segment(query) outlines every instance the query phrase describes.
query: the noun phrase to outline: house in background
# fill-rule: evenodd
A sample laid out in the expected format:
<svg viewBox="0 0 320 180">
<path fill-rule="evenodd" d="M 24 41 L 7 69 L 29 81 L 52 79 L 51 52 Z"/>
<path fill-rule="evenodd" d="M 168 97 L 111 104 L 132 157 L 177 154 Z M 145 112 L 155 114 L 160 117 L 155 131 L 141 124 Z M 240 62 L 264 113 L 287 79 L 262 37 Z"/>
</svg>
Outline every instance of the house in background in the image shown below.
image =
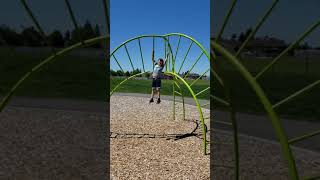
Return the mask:
<svg viewBox="0 0 320 180">
<path fill-rule="evenodd" d="M 242 51 L 241 56 L 263 57 L 273 57 L 277 55 L 283 51 L 284 49 L 288 47 L 288 45 L 282 40 L 275 38 L 271 38 L 267 36 L 262 38 L 259 37 L 249 41 L 248 43 Z M 236 53 L 240 47 L 242 43 L 236 40 L 224 39 L 223 38 L 219 41 L 221 45 L 232 53 Z M 210 39 L 215 41 L 215 38 Z M 217 56 L 219 56 L 219 53 L 217 53 Z"/>
<path fill-rule="evenodd" d="M 257 38 L 253 40 L 249 41 L 244 51 L 244 56 L 245 55 L 247 55 L 245 52 L 249 52 L 249 55 L 252 55 L 256 57 L 275 57 L 288 47 L 288 45 L 282 40 L 275 38 L 270 38 L 266 36 L 267 37 L 261 38 Z"/>
</svg>

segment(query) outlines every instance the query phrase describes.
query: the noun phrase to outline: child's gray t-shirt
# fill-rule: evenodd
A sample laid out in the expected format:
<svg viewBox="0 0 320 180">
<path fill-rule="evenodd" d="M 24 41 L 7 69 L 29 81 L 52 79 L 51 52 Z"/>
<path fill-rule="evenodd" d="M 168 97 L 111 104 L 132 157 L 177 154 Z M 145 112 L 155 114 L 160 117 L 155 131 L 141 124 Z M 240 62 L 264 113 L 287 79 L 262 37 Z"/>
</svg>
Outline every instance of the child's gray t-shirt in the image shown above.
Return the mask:
<svg viewBox="0 0 320 180">
<path fill-rule="evenodd" d="M 155 64 L 152 76 L 154 78 L 160 78 L 162 73 L 163 67 L 159 66 L 161 65 Z"/>
</svg>

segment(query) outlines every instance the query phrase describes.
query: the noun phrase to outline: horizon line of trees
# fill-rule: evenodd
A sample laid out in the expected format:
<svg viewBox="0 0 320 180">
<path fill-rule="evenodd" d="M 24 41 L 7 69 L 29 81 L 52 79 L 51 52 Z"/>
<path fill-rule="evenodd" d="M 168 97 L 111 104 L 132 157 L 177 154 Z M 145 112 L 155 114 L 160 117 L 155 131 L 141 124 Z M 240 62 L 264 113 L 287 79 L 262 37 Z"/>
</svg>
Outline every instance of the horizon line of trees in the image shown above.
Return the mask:
<svg viewBox="0 0 320 180">
<path fill-rule="evenodd" d="M 22 28 L 21 32 L 18 32 L 12 28 L 4 24 L 0 26 L 0 46 L 6 46 L 4 45 L 15 46 L 20 46 L 41 47 L 45 47 L 50 46 L 58 48 L 66 47 L 79 42 L 82 40 L 93 38 L 101 35 L 99 26 L 97 24 L 93 27 L 88 19 L 83 26 L 79 26 L 79 29 L 68 30 L 64 32 L 58 31 L 60 30 L 55 30 L 49 34 L 44 39 L 39 31 L 36 30 L 33 26 L 27 27 Z M 102 48 L 102 43 L 98 43 L 89 47 Z M 46 39 L 47 41 L 49 43 L 46 43 Z"/>
<path fill-rule="evenodd" d="M 111 69 L 110 72 L 111 75 L 114 76 L 130 76 L 141 73 L 142 72 L 140 68 L 139 70 L 138 68 L 132 71 L 124 71 L 118 70 L 116 71 Z M 145 73 L 148 75 L 150 75 L 150 73 Z M 137 76 L 140 77 L 142 77 L 142 75 Z"/>
<path fill-rule="evenodd" d="M 243 43 L 245 41 L 252 31 L 252 28 L 248 28 L 247 30 L 238 34 L 237 33 L 233 33 L 229 39 L 229 40 L 234 41 L 235 41 Z M 305 50 L 312 49 L 316 49 L 320 50 L 320 46 L 318 47 L 312 47 L 312 46 L 307 43 L 309 42 L 304 42 L 303 44 L 299 44 L 295 49 L 300 49 Z M 259 38 L 268 39 L 276 39 L 285 42 L 285 41 L 275 37 L 271 37 L 267 35 Z M 253 40 L 258 39 L 254 36 L 250 39 Z"/>
<path fill-rule="evenodd" d="M 126 77 L 131 76 L 137 74 L 142 73 L 142 70 L 138 68 L 132 71 L 128 71 L 116 70 L 110 69 L 110 72 L 111 76 L 128 76 Z M 147 72 L 144 74 L 136 76 L 139 77 L 147 77 L 151 76 L 152 73 L 151 72 Z M 187 72 L 182 72 L 181 75 L 184 76 L 184 75 L 188 74 L 189 71 L 185 71 Z M 197 76 L 198 78 L 200 75 L 196 73 L 191 73 L 190 71 L 190 74 L 193 74 Z M 202 77 L 206 77 L 208 76 L 204 76 Z"/>
</svg>

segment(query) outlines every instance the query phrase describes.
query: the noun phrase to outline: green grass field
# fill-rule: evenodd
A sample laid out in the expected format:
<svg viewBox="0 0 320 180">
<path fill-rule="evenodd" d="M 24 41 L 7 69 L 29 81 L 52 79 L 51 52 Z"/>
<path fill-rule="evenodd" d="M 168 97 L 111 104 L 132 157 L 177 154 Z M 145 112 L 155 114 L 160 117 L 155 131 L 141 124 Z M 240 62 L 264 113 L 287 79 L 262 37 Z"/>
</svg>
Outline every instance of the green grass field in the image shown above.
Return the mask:
<svg viewBox="0 0 320 180">
<path fill-rule="evenodd" d="M 269 72 L 269 75 L 274 73 L 281 74 L 292 74 L 304 76 L 309 75 L 320 78 L 320 71 L 318 70 L 320 66 L 320 57 L 311 57 L 307 59 L 304 57 L 292 57 L 288 56 L 280 59 Z M 242 60 L 242 61 L 247 68 L 253 73 L 257 73 L 259 71 L 269 63 L 272 59 L 270 58 L 256 59 L 258 58 L 247 58 Z"/>
<path fill-rule="evenodd" d="M 45 67 L 42 71 L 37 73 L 17 92 L 17 96 L 60 98 L 69 98 L 84 99 L 104 101 L 107 95 L 106 88 L 107 77 L 105 72 L 105 59 L 83 57 L 72 55 L 61 57 L 55 62 Z M 290 57 L 286 57 L 278 62 L 273 70 L 267 72 L 262 78 L 258 80 L 273 104 L 288 96 L 320 78 L 320 59 L 314 58 L 310 58 L 309 63 L 308 73 L 306 73 L 305 60 Z M 0 95 L 4 95 L 15 82 L 35 65 L 51 54 L 42 52 L 32 53 L 16 53 L 6 48 L 0 48 Z M 239 73 L 228 64 L 219 56 L 220 62 L 220 66 L 219 71 L 224 72 L 226 80 L 232 89 L 232 96 L 236 106 L 241 112 L 258 113 L 264 113 L 260 103 L 246 82 L 240 77 Z M 312 120 L 316 120 L 320 119 L 320 87 L 318 86 L 307 93 L 291 101 L 277 110 L 282 116 L 297 119 Z M 151 88 L 151 80 L 130 80 L 121 87 L 117 92 L 124 92 L 143 93 L 150 94 Z M 256 74 L 260 70 L 271 60 L 269 59 L 244 59 L 242 61 L 252 74 Z M 172 95 L 172 81 L 168 80 L 162 80 L 162 94 L 167 95 Z M 201 80 L 192 87 L 196 93 L 204 89 L 210 85 L 209 81 Z M 223 97 L 223 90 L 213 78 L 213 83 L 211 86 L 214 90 L 216 96 Z M 209 99 L 209 90 L 198 97 L 204 99 Z M 114 87 L 121 79 L 111 79 L 111 87 Z M 215 103 L 214 106 L 218 109 L 225 109 L 221 104 Z M 187 90 L 181 85 L 186 96 L 190 96 Z"/>
<path fill-rule="evenodd" d="M 105 59 L 101 58 L 90 58 L 71 55 L 68 55 L 63 57 L 59 57 L 56 62 L 48 65 L 42 70 L 37 73 L 20 88 L 16 95 L 19 96 L 39 97 L 60 98 L 69 98 L 97 100 L 102 101 L 106 100 L 106 82 Z M 34 66 L 50 55 L 52 53 L 40 52 L 33 53 L 29 52 L 15 52 L 6 48 L 0 48 L 0 57 L 1 61 L 0 66 L 0 95 L 4 95 L 17 80 Z"/>
<path fill-rule="evenodd" d="M 116 92 L 138 93 L 150 94 L 151 92 L 151 85 L 152 81 L 150 80 L 139 80 L 131 79 L 121 86 Z M 166 95 L 172 95 L 173 87 L 173 80 L 162 80 L 161 94 Z M 197 93 L 206 88 L 210 86 L 210 81 L 208 80 L 199 80 L 192 86 L 193 92 Z M 186 87 L 181 83 L 178 85 L 181 87 L 183 94 L 187 97 L 191 97 L 191 95 Z M 198 95 L 199 100 L 200 99 L 209 99 L 209 97 L 210 89 Z M 123 78 L 112 78 L 111 81 L 111 89 L 117 85 L 117 84 L 123 80 Z M 190 84 L 191 84 L 192 80 L 191 80 L 186 81 Z M 174 89 L 179 92 L 178 88 Z"/>
<path fill-rule="evenodd" d="M 289 57 L 285 57 L 276 64 L 274 68 L 266 72 L 258 81 L 273 104 L 279 101 L 313 82 L 320 79 L 320 73 L 318 70 L 320 66 L 320 59 L 314 58 L 309 60 L 309 68 L 307 74 L 305 70 L 305 60 Z M 224 76 L 232 90 L 232 95 L 236 106 L 241 112 L 258 113 L 265 113 L 260 103 L 254 93 L 248 85 L 246 81 L 240 77 L 240 74 L 220 57 L 219 71 L 223 72 Z M 304 94 L 277 109 L 277 111 L 284 117 L 309 120 L 320 120 L 320 87 L 318 86 Z M 241 61 L 253 75 L 257 74 L 266 64 L 270 62 L 270 59 L 246 59 Z M 221 87 L 217 85 L 214 90 L 216 95 L 223 98 L 223 92 Z M 214 106 L 218 108 L 222 108 L 224 107 L 217 103 Z"/>
<path fill-rule="evenodd" d="M 105 59 L 83 57 L 71 55 L 67 55 L 48 65 L 42 70 L 34 75 L 31 79 L 27 81 L 17 93 L 16 96 L 42 97 L 57 98 L 73 98 L 78 99 L 105 100 L 107 95 L 106 86 L 107 88 L 106 80 L 107 82 Z M 23 75 L 33 67 L 51 54 L 46 52 L 28 53 L 15 52 L 6 48 L 0 48 L 0 57 L 1 61 L 0 68 L 0 95 L 3 95 L 8 92 L 10 87 Z M 130 80 L 121 87 L 117 92 L 127 92 L 144 93 L 149 94 L 151 89 L 151 80 Z M 162 93 L 167 95 L 172 94 L 172 82 L 169 80 L 163 80 L 162 89 Z M 209 86 L 209 81 L 199 80 L 193 87 L 196 93 L 204 89 Z M 209 91 L 207 91 L 198 97 L 209 99 Z M 185 88 L 182 88 L 186 96 L 191 96 Z M 116 86 L 115 81 L 111 80 L 111 87 Z M 115 80 L 120 81 L 120 79 Z"/>
</svg>

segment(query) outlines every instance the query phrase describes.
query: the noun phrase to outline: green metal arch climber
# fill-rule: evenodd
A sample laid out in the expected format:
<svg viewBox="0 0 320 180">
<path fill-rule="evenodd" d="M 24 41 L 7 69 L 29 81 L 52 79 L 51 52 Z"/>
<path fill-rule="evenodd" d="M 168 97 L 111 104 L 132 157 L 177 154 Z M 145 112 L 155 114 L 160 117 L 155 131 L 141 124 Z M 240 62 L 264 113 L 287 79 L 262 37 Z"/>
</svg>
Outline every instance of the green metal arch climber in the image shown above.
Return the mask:
<svg viewBox="0 0 320 180">
<path fill-rule="evenodd" d="M 20 0 L 21 4 L 28 15 L 34 24 L 36 28 L 40 33 L 44 42 L 50 46 L 52 51 L 52 55 L 46 58 L 27 72 L 12 86 L 7 94 L 1 99 L 0 104 L 0 112 L 2 111 L 10 100 L 13 95 L 17 90 L 20 87 L 34 74 L 39 71 L 48 64 L 52 63 L 60 57 L 66 55 L 72 51 L 79 48 L 93 45 L 102 42 L 107 41 L 110 39 L 109 35 L 101 36 L 85 40 L 81 39 L 80 42 L 74 44 L 59 51 L 52 47 L 48 41 L 42 27 L 26 1 L 27 0 Z M 104 9 L 107 28 L 107 32 L 109 33 L 110 29 L 109 11 L 109 7 L 108 0 L 102 0 L 102 5 Z M 69 2 L 69 0 L 65 0 L 65 3 L 68 9 L 68 12 L 71 18 L 73 24 L 75 28 L 79 32 L 78 24 L 74 16 L 74 13 Z"/>
<path fill-rule="evenodd" d="M 80 42 L 70 46 L 58 51 L 52 47 L 52 55 L 46 58 L 26 73 L 12 86 L 7 94 L 1 99 L 0 104 L 0 111 L 2 111 L 13 95 L 17 90 L 20 87 L 35 73 L 39 71 L 48 64 L 52 63 L 60 57 L 65 55 L 74 50 L 78 48 L 89 46 L 97 43 L 109 40 L 109 35 L 97 37 L 90 39 L 85 40 L 81 38 L 79 33 Z M 194 98 L 198 107 L 199 112 L 202 125 L 203 132 L 207 130 L 204 124 L 204 119 L 200 105 L 197 99 L 197 95 L 199 95 L 209 89 L 209 87 L 197 93 L 192 90 L 192 85 L 196 83 L 209 69 L 200 77 L 194 81 L 190 85 L 183 79 L 187 77 L 187 74 L 182 78 L 175 72 L 174 67 L 175 59 L 178 53 L 179 45 L 178 46 L 175 53 L 175 56 L 173 56 L 173 52 L 171 46 L 169 42 L 169 38 L 175 36 L 179 36 L 179 44 L 181 37 L 191 40 L 188 52 L 185 56 L 184 60 L 185 60 L 192 45 L 196 44 L 202 51 L 201 55 L 197 59 L 192 68 L 193 68 L 203 54 L 209 59 L 209 55 L 202 46 L 202 45 L 190 37 L 185 35 L 176 33 L 173 33 L 162 36 L 158 36 L 154 35 L 148 37 L 156 38 L 157 37 L 165 40 L 165 49 L 169 51 L 170 58 L 169 65 L 171 62 L 172 71 L 167 71 L 166 74 L 169 74 L 175 77 L 175 80 L 173 88 L 178 87 L 179 91 L 181 89 L 178 82 L 180 82 L 187 87 Z M 34 24 L 36 28 L 40 33 L 44 41 L 50 46 L 50 44 L 47 40 L 44 31 L 36 17 L 28 5 L 27 0 L 20 0 L 21 4 Z M 69 13 L 70 17 L 75 29 L 79 29 L 79 27 L 69 0 L 65 0 L 65 4 Z M 107 32 L 109 32 L 110 26 L 108 2 L 107 0 L 102 0 L 102 4 L 104 8 L 107 28 Z M 204 152 L 206 153 L 207 142 L 206 139 L 206 134 L 204 133 L 203 136 Z M 183 100 L 183 109 L 184 109 L 184 102 L 183 93 L 173 90 L 174 97 L 176 93 L 177 94 L 181 95 Z M 123 45 L 128 53 L 128 51 L 125 42 Z M 144 37 L 137 38 L 140 46 L 140 39 Z M 134 40 L 135 39 L 130 39 L 127 43 Z M 182 65 L 181 66 L 178 72 L 180 72 Z M 110 95 L 116 90 L 115 88 Z M 173 111 L 175 114 L 175 106 Z M 126 80 L 128 80 L 134 77 L 131 77 Z M 185 111 L 183 110 L 183 114 Z"/>
<path fill-rule="evenodd" d="M 197 41 L 193 38 L 184 34 L 178 33 L 169 33 L 171 34 L 159 35 L 143 35 L 132 38 L 124 42 L 115 48 L 110 54 L 110 61 L 114 60 L 119 69 L 124 72 L 123 68 L 120 62 L 116 56 L 116 54 L 122 47 L 129 61 L 133 71 L 135 69 L 128 48 L 129 45 L 134 43 L 137 45 L 136 49 L 139 49 L 140 55 L 139 61 L 141 61 L 143 72 L 129 76 L 117 84 L 114 88 L 110 89 L 110 97 L 118 88 L 129 80 L 136 77 L 150 72 L 146 70 L 145 65 L 145 61 L 142 50 L 141 41 L 147 39 L 152 39 L 152 48 L 154 52 L 155 46 L 155 40 L 160 39 L 164 44 L 164 56 L 166 57 L 167 61 L 164 74 L 168 75 L 173 77 L 172 93 L 173 97 L 173 119 L 175 119 L 176 103 L 176 94 L 180 95 L 182 99 L 183 113 L 183 120 L 185 117 L 185 109 L 184 94 L 181 87 L 182 86 L 186 87 L 196 104 L 199 115 L 200 120 L 202 129 L 203 142 L 203 146 L 204 154 L 207 154 L 207 129 L 205 123 L 205 119 L 208 119 L 203 116 L 202 108 L 209 104 L 201 105 L 200 104 L 197 96 L 209 90 L 210 86 L 196 93 L 193 89 L 192 86 L 197 83 L 200 79 L 210 71 L 210 68 L 208 68 L 196 79 L 189 84 L 186 80 L 190 73 L 194 68 L 201 58 L 204 55 L 206 61 L 210 64 L 210 57 L 208 53 L 202 45 Z M 179 74 L 185 64 L 186 60 L 191 48 L 195 44 L 200 52 L 200 54 L 193 63 L 187 73 L 183 75 Z M 179 58 L 177 56 L 180 46 L 182 39 L 189 41 L 189 45 L 186 52 L 181 60 L 180 66 L 177 70 L 177 62 L 179 62 Z M 173 46 L 170 40 L 174 38 L 178 38 L 177 44 L 174 52 L 173 50 Z M 176 88 L 179 90 L 177 92 Z"/>
<path fill-rule="evenodd" d="M 275 0 L 256 24 L 252 31 L 234 55 L 227 50 L 220 44 L 220 40 L 223 34 L 224 30 L 237 3 L 237 0 L 232 0 L 232 2 L 219 32 L 218 30 L 216 39 L 211 41 L 211 56 L 213 60 L 214 67 L 219 71 L 219 63 L 220 59 L 215 55 L 218 53 L 233 67 L 234 67 L 241 76 L 246 80 L 250 87 L 256 95 L 262 105 L 270 120 L 273 128 L 276 134 L 282 150 L 282 154 L 287 163 L 289 177 L 294 180 L 303 179 L 316 179 L 320 177 L 320 174 L 316 175 L 313 177 L 300 177 L 297 169 L 297 165 L 294 158 L 291 145 L 297 142 L 320 134 L 320 130 L 309 133 L 295 138 L 289 139 L 285 132 L 282 124 L 275 110 L 285 103 L 287 103 L 293 99 L 298 97 L 314 88 L 320 84 L 320 79 L 306 86 L 276 103 L 272 104 L 263 90 L 257 80 L 269 69 L 293 48 L 301 42 L 312 32 L 318 27 L 320 26 L 320 18 L 304 32 L 282 52 L 277 56 L 259 72 L 255 75 L 251 74 L 241 62 L 239 56 L 251 39 L 261 27 L 275 8 L 279 1 L 280 0 Z M 239 151 L 238 134 L 237 123 L 235 115 L 236 110 L 233 105 L 233 101 L 228 84 L 233 82 L 227 82 L 222 72 L 217 74 L 219 74 L 224 85 L 224 93 L 226 100 L 220 97 L 212 98 L 227 107 L 229 109 L 231 116 L 231 125 L 233 129 L 234 151 L 234 155 L 235 159 L 234 164 L 234 173 L 235 179 L 239 179 L 240 175 L 239 170 Z M 214 119 L 213 122 L 217 122 Z"/>
</svg>

